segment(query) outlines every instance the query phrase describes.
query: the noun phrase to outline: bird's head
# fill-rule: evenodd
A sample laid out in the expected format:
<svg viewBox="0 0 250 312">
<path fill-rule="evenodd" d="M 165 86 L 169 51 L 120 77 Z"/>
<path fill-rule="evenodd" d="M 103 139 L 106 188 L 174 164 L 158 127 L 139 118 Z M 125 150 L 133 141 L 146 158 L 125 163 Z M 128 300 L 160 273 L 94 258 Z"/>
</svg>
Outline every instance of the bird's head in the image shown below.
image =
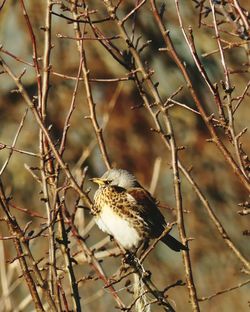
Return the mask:
<svg viewBox="0 0 250 312">
<path fill-rule="evenodd" d="M 98 178 L 95 178 L 91 179 L 94 183 L 98 183 L 99 187 L 104 187 L 109 185 L 113 186 L 117 186 L 126 189 L 139 186 L 139 184 L 136 180 L 135 176 L 128 172 L 128 171 L 121 169 L 110 169 L 105 172 L 102 177 Z"/>
</svg>

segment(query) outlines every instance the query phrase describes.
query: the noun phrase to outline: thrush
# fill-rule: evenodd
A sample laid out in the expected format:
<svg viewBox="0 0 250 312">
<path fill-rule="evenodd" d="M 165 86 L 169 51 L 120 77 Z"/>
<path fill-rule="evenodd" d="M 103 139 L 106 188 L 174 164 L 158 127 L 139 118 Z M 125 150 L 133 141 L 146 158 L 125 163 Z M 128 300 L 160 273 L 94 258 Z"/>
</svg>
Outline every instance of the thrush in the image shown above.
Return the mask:
<svg viewBox="0 0 250 312">
<path fill-rule="evenodd" d="M 97 183 L 99 187 L 94 196 L 93 212 L 96 222 L 100 229 L 110 235 L 127 251 L 135 250 L 140 247 L 143 243 L 147 242 L 151 239 L 157 238 L 161 236 L 167 225 L 165 220 L 157 205 L 156 201 L 149 192 L 138 183 L 134 175 L 123 169 L 110 169 L 104 173 L 102 177 L 92 179 L 93 182 Z M 188 248 L 168 233 L 160 239 L 164 243 L 174 251 L 187 250 Z"/>
</svg>

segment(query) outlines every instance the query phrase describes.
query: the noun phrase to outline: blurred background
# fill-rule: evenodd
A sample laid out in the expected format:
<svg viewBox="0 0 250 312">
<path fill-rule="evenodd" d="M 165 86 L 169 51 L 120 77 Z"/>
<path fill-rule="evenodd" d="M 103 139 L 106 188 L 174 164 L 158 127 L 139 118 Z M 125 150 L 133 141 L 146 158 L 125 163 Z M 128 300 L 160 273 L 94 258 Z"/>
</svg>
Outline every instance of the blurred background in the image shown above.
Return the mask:
<svg viewBox="0 0 250 312">
<path fill-rule="evenodd" d="M 107 152 L 114 167 L 126 169 L 134 173 L 143 186 L 152 191 L 161 204 L 161 210 L 169 223 L 176 219 L 172 169 L 170 152 L 165 147 L 159 134 L 151 130 L 154 126 L 152 119 L 144 106 L 133 80 L 118 80 L 114 78 L 127 78 L 128 73 L 97 40 L 85 40 L 84 47 L 91 79 L 101 79 L 90 83 L 96 108 L 97 120 L 102 128 Z M 178 155 L 187 168 L 193 166 L 192 175 L 206 197 L 220 221 L 239 250 L 249 259 L 249 236 L 243 234 L 249 227 L 249 217 L 238 214 L 240 203 L 250 200 L 247 193 L 215 145 L 206 141 L 210 136 L 200 116 L 176 104 L 169 110 L 178 146 L 187 147 Z M 242 270 L 242 265 L 226 245 L 187 180 L 183 176 L 181 182 L 187 236 L 193 239 L 189 244 L 194 278 L 199 298 L 213 294 L 229 287 L 233 287 L 245 281 L 248 277 Z M 79 55 L 75 38 L 74 24 L 62 16 L 52 15 L 52 38 L 50 86 L 47 108 L 47 122 L 53 142 L 58 143 L 63 135 L 64 124 L 71 102 L 79 65 Z M 131 37 L 133 26 L 135 39 L 141 36 L 140 46 L 150 39 L 150 42 L 141 54 L 142 61 L 155 71 L 152 79 L 159 84 L 158 89 L 162 99 L 166 99 L 182 86 L 175 100 L 195 109 L 193 101 L 181 73 L 165 52 L 158 51 L 164 46 L 159 30 L 155 23 L 149 3 L 145 3 L 126 24 L 126 28 Z M 84 84 L 81 80 L 76 94 L 75 109 L 72 114 L 63 158 L 74 176 L 87 167 L 87 178 L 103 175 L 106 168 L 96 141 L 95 133 L 90 120 L 85 118 L 89 113 Z M 32 45 L 19 1 L 10 0 L 3 3 L 0 13 L 0 32 L 1 56 L 17 76 L 26 68 L 26 72 L 22 78 L 22 83 L 31 97 L 37 94 L 37 82 L 34 68 L 20 61 L 32 63 Z M 224 95 L 221 81 L 225 79 L 214 31 L 209 1 L 184 1 L 180 7 L 185 27 L 192 26 L 198 54 L 212 82 L 217 83 L 222 96 Z M 34 172 L 39 177 L 39 158 L 14 152 L 1 177 L 7 195 L 11 197 L 14 206 L 34 212 L 46 218 L 45 204 L 42 200 L 41 186 L 26 167 L 37 168 Z M 221 34 L 224 46 L 232 45 L 224 50 L 226 62 L 230 72 L 231 83 L 234 88 L 232 97 L 238 100 L 249 82 L 249 37 L 243 35 L 230 23 L 223 22 Z M 27 107 L 19 93 L 12 92 L 16 87 L 8 75 L 1 73 L 0 78 L 0 143 L 8 145 L 0 150 L 0 169 L 4 164 L 11 150 L 6 147 L 11 145 Z M 175 46 L 191 76 L 202 103 L 207 112 L 218 114 L 212 95 L 199 74 L 190 54 L 179 26 L 174 1 L 165 1 L 164 21 Z M 11 292 L 8 296 L 11 303 L 6 303 L 4 284 L 0 284 L 0 303 L 0 311 L 33 311 L 32 302 L 23 303 L 29 291 L 23 280 L 18 278 L 20 271 L 17 262 L 12 263 L 6 262 L 16 256 L 12 241 L 0 241 L 1 265 L 7 267 L 0 274 L 6 274 Z M 145 267 L 152 272 L 152 279 L 160 289 L 181 279 L 185 282 L 185 273 L 181 255 L 173 252 L 160 242 L 146 260 Z M 115 302 L 100 280 L 92 280 L 81 282 L 79 288 L 84 311 L 116 311 Z M 201 303 L 201 311 L 247 311 L 249 307 L 249 284 Z M 38 55 L 42 57 L 44 48 L 45 1 L 24 1 L 37 42 Z M 39 154 L 39 129 L 32 113 L 28 111 L 15 148 Z M 237 134 L 250 124 L 249 90 L 235 115 L 235 128 Z M 177 311 L 191 311 L 186 286 L 171 289 L 168 294 Z M 31 228 L 37 230 L 44 221 L 13 207 L 12 211 L 21 226 L 32 220 Z M 48 240 L 40 237 L 32 241 L 32 250 L 37 260 L 47 254 Z M 108 257 L 103 260 L 102 264 L 108 277 L 119 269 L 121 258 Z M 94 10 L 93 19 L 108 16 L 105 7 L 100 1 L 88 1 L 88 11 Z M 59 1 L 52 10 L 57 14 L 72 18 L 70 1 Z M 76 224 L 82 232 L 92 218 L 86 210 L 79 210 Z M 98 25 L 106 37 L 118 34 L 118 29 L 112 20 Z M 94 225 L 86 242 L 91 247 L 106 236 Z M 74 266 L 77 280 L 91 274 L 91 266 L 86 262 Z M 138 1 L 123 1 L 119 8 L 119 17 L 124 17 L 137 5 Z M 120 296 L 128 304 L 132 300 L 124 281 L 115 286 Z M 68 211 L 74 211 L 76 195 L 69 191 L 66 199 Z M 240 139 L 246 152 L 250 153 L 249 132 Z M 222 131 L 217 130 L 228 149 L 234 154 L 233 148 Z M 92 198 L 96 187 L 86 180 L 84 190 L 90 188 L 90 198 Z M 122 51 L 127 48 L 121 38 L 113 42 Z M 221 12 L 223 5 L 218 1 L 218 19 L 228 20 Z M 155 189 L 149 189 L 154 172 L 158 176 Z M 0 235 L 8 235 L 7 227 L 1 222 Z M 249 1 L 243 0 L 239 4 L 249 12 Z M 86 26 L 85 35 L 93 38 L 92 30 Z M 203 15 L 199 26 L 200 2 L 203 6 Z M 154 305 L 151 311 L 162 311 L 161 307 Z M 77 252 L 77 247 L 72 242 L 72 251 Z M 178 238 L 177 226 L 172 234 Z M 109 242 L 107 247 L 114 247 L 115 242 Z M 18 57 L 13 58 L 8 52 Z M 225 4 L 224 9 L 230 11 Z"/>
</svg>

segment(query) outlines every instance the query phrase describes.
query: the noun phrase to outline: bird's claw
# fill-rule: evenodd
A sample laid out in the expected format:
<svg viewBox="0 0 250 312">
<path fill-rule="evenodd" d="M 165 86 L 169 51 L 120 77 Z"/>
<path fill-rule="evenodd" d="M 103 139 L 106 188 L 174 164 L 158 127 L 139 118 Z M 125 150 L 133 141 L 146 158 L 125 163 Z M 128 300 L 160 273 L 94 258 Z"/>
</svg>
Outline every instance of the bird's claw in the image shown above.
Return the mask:
<svg viewBox="0 0 250 312">
<path fill-rule="evenodd" d="M 124 253 L 123 262 L 124 264 L 128 264 L 129 265 L 133 263 L 135 259 L 134 254 L 130 253 L 132 252 L 126 251 L 125 255 Z"/>
</svg>

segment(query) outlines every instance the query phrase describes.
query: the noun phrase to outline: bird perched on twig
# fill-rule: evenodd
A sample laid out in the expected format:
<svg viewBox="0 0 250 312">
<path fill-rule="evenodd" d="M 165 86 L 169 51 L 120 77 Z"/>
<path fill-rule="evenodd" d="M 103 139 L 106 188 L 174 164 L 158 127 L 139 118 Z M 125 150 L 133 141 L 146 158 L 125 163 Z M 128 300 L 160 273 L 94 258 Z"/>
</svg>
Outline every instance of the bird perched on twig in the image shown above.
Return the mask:
<svg viewBox="0 0 250 312">
<path fill-rule="evenodd" d="M 97 224 L 101 230 L 113 236 L 116 241 L 124 248 L 128 251 L 134 250 L 140 247 L 143 243 L 147 243 L 151 239 L 157 238 L 161 236 L 166 227 L 166 223 L 164 218 L 157 206 L 156 200 L 152 197 L 150 193 L 141 186 L 137 181 L 134 175 L 123 169 L 110 169 L 100 178 L 90 179 L 99 185 L 99 187 L 95 194 L 94 199 L 93 213 Z M 186 250 L 189 249 L 168 233 L 160 239 L 163 242 L 174 251 Z"/>
</svg>

